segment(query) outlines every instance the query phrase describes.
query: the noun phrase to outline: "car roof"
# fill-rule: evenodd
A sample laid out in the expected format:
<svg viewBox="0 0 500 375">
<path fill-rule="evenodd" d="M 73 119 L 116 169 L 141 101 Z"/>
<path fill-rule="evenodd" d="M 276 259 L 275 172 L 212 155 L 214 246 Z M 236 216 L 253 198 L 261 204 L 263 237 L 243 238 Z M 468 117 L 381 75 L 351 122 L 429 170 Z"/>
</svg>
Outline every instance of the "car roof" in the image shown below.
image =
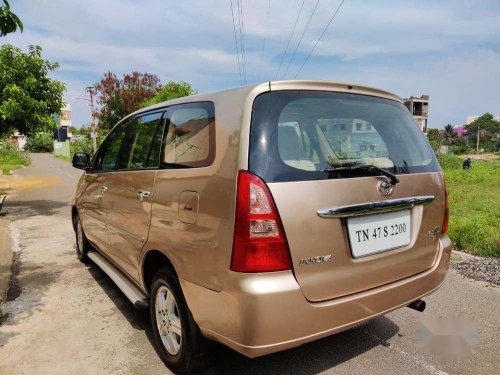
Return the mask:
<svg viewBox="0 0 500 375">
<path fill-rule="evenodd" d="M 256 89 L 260 91 L 300 90 L 311 90 L 324 91 L 341 92 L 364 95 L 380 97 L 397 101 L 402 103 L 402 99 L 398 96 L 390 92 L 376 88 L 359 84 L 336 81 L 314 80 L 282 80 L 278 81 L 271 81 L 234 88 L 211 92 L 196 94 L 159 103 L 154 105 L 143 108 L 132 113 L 127 117 L 177 104 L 207 101 L 212 101 L 219 97 L 230 95 L 241 95 L 245 96 Z"/>
</svg>

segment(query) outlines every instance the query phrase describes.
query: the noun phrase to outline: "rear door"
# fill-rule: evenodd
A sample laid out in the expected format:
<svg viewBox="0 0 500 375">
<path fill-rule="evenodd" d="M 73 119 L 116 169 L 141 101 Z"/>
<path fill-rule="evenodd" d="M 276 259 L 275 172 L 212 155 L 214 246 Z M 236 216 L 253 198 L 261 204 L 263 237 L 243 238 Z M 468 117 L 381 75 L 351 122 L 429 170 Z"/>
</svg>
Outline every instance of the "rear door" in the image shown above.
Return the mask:
<svg viewBox="0 0 500 375">
<path fill-rule="evenodd" d="M 110 255 L 117 265 L 134 278 L 138 279 L 139 259 L 139 254 L 148 237 L 151 216 L 152 196 L 156 173 L 159 166 L 161 144 L 163 131 L 162 118 L 162 111 L 138 116 L 128 119 L 124 125 L 126 135 L 121 149 L 116 171 L 109 178 L 105 201 L 106 205 L 108 234 L 111 248 Z"/>
<path fill-rule="evenodd" d="M 222 224 L 230 218 L 230 209 L 223 205 L 229 186 L 234 181 L 220 177 L 214 165 L 216 141 L 215 108 L 213 102 L 197 102 L 176 105 L 169 107 L 167 113 L 168 120 L 163 144 L 164 149 L 161 161 L 161 169 L 158 173 L 155 183 L 152 224 L 148 247 L 166 251 L 180 275 L 187 280 L 209 287 L 217 288 L 217 276 L 221 269 L 227 270 L 226 265 L 221 264 L 219 253 L 231 246 L 229 242 L 231 237 L 225 233 L 221 235 L 222 228 L 229 228 Z"/>
<path fill-rule="evenodd" d="M 249 169 L 267 182 L 276 204 L 285 230 L 293 263 L 295 276 L 306 298 L 312 301 L 321 301 L 366 290 L 404 278 L 429 269 L 434 264 L 438 250 L 438 236 L 436 232 L 442 222 L 444 207 L 444 190 L 439 166 L 424 136 L 415 124 L 407 109 L 400 102 L 373 97 L 348 94 L 308 91 L 269 92 L 259 96 L 254 104 L 251 133 Z M 378 169 L 398 175 L 399 183 L 393 185 Z"/>
</svg>

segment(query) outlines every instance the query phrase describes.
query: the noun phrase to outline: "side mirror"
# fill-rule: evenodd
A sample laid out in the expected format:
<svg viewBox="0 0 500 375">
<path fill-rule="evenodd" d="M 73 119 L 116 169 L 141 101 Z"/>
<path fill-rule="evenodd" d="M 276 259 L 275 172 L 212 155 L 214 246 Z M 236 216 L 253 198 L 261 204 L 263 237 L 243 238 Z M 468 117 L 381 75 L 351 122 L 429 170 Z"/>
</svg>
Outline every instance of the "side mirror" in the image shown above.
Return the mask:
<svg viewBox="0 0 500 375">
<path fill-rule="evenodd" d="M 90 155 L 87 153 L 82 152 L 78 152 L 73 155 L 72 162 L 73 167 L 77 168 L 78 169 L 86 170 L 91 167 L 90 166 Z"/>
</svg>

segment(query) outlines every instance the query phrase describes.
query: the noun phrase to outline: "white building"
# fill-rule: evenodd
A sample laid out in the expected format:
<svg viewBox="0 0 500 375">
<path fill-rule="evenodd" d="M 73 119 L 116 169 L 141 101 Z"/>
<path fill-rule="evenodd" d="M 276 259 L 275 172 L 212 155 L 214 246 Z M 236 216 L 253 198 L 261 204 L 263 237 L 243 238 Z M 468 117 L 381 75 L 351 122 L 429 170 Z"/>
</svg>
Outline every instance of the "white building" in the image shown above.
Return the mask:
<svg viewBox="0 0 500 375">
<path fill-rule="evenodd" d="M 67 132 L 67 138 L 70 139 L 72 138 L 71 128 L 72 124 L 71 117 L 71 107 L 69 103 L 68 102 L 64 102 L 60 112 L 60 114 L 54 116 L 55 119 L 57 124 L 58 130 L 59 132 L 59 129 L 65 129 Z"/>
<path fill-rule="evenodd" d="M 404 103 L 414 118 L 419 128 L 425 133 L 427 133 L 428 122 L 429 100 L 429 95 L 422 95 L 421 97 L 417 97 L 411 96 L 410 98 L 404 99 Z"/>
<path fill-rule="evenodd" d="M 69 103 L 65 102 L 62 109 L 61 108 L 61 113 L 59 117 L 59 122 L 58 126 L 61 128 L 66 128 L 68 132 L 68 138 L 71 138 L 71 132 L 70 127 L 72 126 L 71 115 L 71 107 Z"/>
<path fill-rule="evenodd" d="M 11 143 L 19 149 L 23 151 L 26 143 L 26 136 L 25 136 L 21 134 L 17 131 L 15 131 L 13 135 L 10 138 Z"/>
</svg>

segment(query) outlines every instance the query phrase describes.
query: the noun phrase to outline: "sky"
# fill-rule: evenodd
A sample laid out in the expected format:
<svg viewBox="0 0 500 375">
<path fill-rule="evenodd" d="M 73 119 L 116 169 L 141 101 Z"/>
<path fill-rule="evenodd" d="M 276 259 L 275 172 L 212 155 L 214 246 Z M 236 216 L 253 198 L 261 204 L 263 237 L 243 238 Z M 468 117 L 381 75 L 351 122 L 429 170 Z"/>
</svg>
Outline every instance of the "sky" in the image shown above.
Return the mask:
<svg viewBox="0 0 500 375">
<path fill-rule="evenodd" d="M 345 0 L 339 11 L 311 56 L 298 75 L 299 70 L 342 0 L 319 0 L 305 0 L 293 34 L 292 30 L 304 0 L 242 0 L 242 40 L 240 34 L 237 0 L 170 1 L 166 0 L 10 0 L 11 8 L 24 22 L 24 32 L 11 34 L 1 39 L 1 43 L 11 43 L 26 51 L 29 44 L 42 45 L 44 58 L 58 62 L 61 67 L 50 75 L 67 85 L 66 98 L 72 106 L 73 125 L 79 126 L 91 122 L 85 87 L 95 84 L 109 70 L 119 75 L 135 71 L 156 73 L 164 84 L 171 80 L 188 82 L 201 93 L 283 78 L 334 80 L 369 85 L 390 91 L 402 97 L 429 95 L 429 128 L 441 128 L 448 123 L 455 125 L 463 124 L 467 115 L 476 115 L 488 112 L 500 115 L 500 0 L 385 1 Z M 245 46 L 245 75 L 240 79 L 230 2 L 235 16 L 237 41 Z M 287 54 L 285 49 L 292 34 Z"/>
</svg>

